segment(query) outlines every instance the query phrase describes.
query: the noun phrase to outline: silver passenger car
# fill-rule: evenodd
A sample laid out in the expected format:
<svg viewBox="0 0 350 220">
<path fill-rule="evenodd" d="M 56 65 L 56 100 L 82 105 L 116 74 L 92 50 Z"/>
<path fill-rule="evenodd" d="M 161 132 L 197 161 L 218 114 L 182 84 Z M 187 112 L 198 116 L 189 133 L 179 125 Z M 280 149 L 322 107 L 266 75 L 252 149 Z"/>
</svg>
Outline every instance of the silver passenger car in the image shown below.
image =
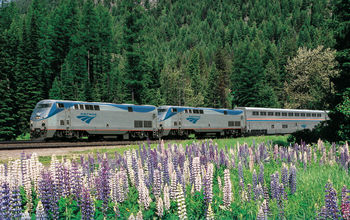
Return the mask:
<svg viewBox="0 0 350 220">
<path fill-rule="evenodd" d="M 289 109 L 267 108 L 241 107 L 237 108 L 238 109 L 244 110 L 244 115 L 246 126 L 245 130 L 249 134 L 257 135 L 262 134 L 287 134 L 292 133 L 299 130 L 308 129 L 312 130 L 316 125 L 323 121 L 328 120 L 328 116 L 326 111 L 316 110 L 309 110 Z"/>
<path fill-rule="evenodd" d="M 31 116 L 30 125 L 31 135 L 32 139 L 47 139 L 56 137 L 59 138 L 79 138 L 85 136 L 92 138 L 110 137 L 127 139 L 132 138 L 137 138 L 152 137 L 156 135 L 157 127 L 157 112 L 155 106 L 145 105 L 119 104 L 96 102 L 87 102 L 60 100 L 41 100 L 36 106 Z"/>
<path fill-rule="evenodd" d="M 243 110 L 216 109 L 214 108 L 202 108 L 178 106 L 160 106 L 158 109 L 159 130 L 162 136 L 183 136 L 185 137 L 191 134 L 195 134 L 197 136 L 237 136 L 241 134 L 242 128 L 244 127 Z"/>
</svg>

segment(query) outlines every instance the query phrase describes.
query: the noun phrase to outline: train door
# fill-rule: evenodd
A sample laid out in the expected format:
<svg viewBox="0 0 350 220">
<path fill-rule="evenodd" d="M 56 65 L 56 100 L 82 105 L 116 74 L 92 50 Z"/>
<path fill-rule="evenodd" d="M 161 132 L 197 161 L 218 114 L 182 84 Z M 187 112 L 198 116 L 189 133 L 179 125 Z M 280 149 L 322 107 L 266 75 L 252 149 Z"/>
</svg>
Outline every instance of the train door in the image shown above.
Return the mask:
<svg viewBox="0 0 350 220">
<path fill-rule="evenodd" d="M 67 107 L 66 106 L 64 110 L 65 114 L 65 119 L 66 131 L 68 135 L 71 133 L 71 108 Z"/>
</svg>

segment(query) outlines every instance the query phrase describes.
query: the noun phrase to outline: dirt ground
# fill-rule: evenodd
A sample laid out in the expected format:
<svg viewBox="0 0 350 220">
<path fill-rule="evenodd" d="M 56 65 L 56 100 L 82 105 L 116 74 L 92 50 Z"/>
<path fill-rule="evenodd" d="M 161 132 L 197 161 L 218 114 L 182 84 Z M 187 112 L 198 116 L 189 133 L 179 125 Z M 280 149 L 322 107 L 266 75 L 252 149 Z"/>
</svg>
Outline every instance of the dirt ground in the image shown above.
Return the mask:
<svg viewBox="0 0 350 220">
<path fill-rule="evenodd" d="M 112 148 L 123 147 L 124 146 L 105 146 L 101 147 L 97 146 L 92 146 L 94 147 L 75 147 L 55 148 L 35 148 L 31 149 L 15 150 L 0 150 L 0 161 L 7 161 L 10 157 L 14 159 L 16 158 L 20 158 L 20 156 L 21 152 L 30 153 L 34 153 L 34 152 L 38 154 L 38 156 L 50 156 L 54 154 L 57 156 L 60 155 L 64 155 L 69 154 L 74 152 L 75 153 L 79 151 L 85 151 L 99 148 L 100 149 L 108 149 Z"/>
</svg>

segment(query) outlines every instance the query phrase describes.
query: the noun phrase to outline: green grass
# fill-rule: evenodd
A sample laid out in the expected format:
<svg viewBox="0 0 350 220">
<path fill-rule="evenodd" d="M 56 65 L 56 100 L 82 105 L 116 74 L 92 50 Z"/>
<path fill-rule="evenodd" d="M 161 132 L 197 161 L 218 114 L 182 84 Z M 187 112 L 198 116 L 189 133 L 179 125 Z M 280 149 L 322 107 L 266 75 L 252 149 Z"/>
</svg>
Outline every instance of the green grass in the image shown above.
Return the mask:
<svg viewBox="0 0 350 220">
<path fill-rule="evenodd" d="M 30 140 L 30 133 L 24 133 L 26 134 L 22 134 L 17 137 L 16 140 Z"/>
</svg>

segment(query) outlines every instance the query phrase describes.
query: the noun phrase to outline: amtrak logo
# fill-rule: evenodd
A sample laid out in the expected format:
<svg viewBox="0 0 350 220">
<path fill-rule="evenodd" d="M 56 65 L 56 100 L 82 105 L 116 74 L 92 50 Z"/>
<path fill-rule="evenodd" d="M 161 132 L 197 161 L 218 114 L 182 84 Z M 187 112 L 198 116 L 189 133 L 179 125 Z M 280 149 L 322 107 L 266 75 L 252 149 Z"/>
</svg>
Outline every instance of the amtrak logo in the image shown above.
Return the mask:
<svg viewBox="0 0 350 220">
<path fill-rule="evenodd" d="M 185 119 L 193 123 L 194 124 L 198 123 L 197 122 L 200 118 L 200 116 L 191 116 Z"/>
<path fill-rule="evenodd" d="M 83 121 L 88 124 L 92 121 L 91 120 L 95 118 L 96 116 L 96 114 L 90 113 L 82 113 L 78 116 L 77 117 L 77 118 Z"/>
<path fill-rule="evenodd" d="M 305 124 L 301 125 L 301 127 L 305 129 L 307 126 L 308 125 Z"/>
</svg>

